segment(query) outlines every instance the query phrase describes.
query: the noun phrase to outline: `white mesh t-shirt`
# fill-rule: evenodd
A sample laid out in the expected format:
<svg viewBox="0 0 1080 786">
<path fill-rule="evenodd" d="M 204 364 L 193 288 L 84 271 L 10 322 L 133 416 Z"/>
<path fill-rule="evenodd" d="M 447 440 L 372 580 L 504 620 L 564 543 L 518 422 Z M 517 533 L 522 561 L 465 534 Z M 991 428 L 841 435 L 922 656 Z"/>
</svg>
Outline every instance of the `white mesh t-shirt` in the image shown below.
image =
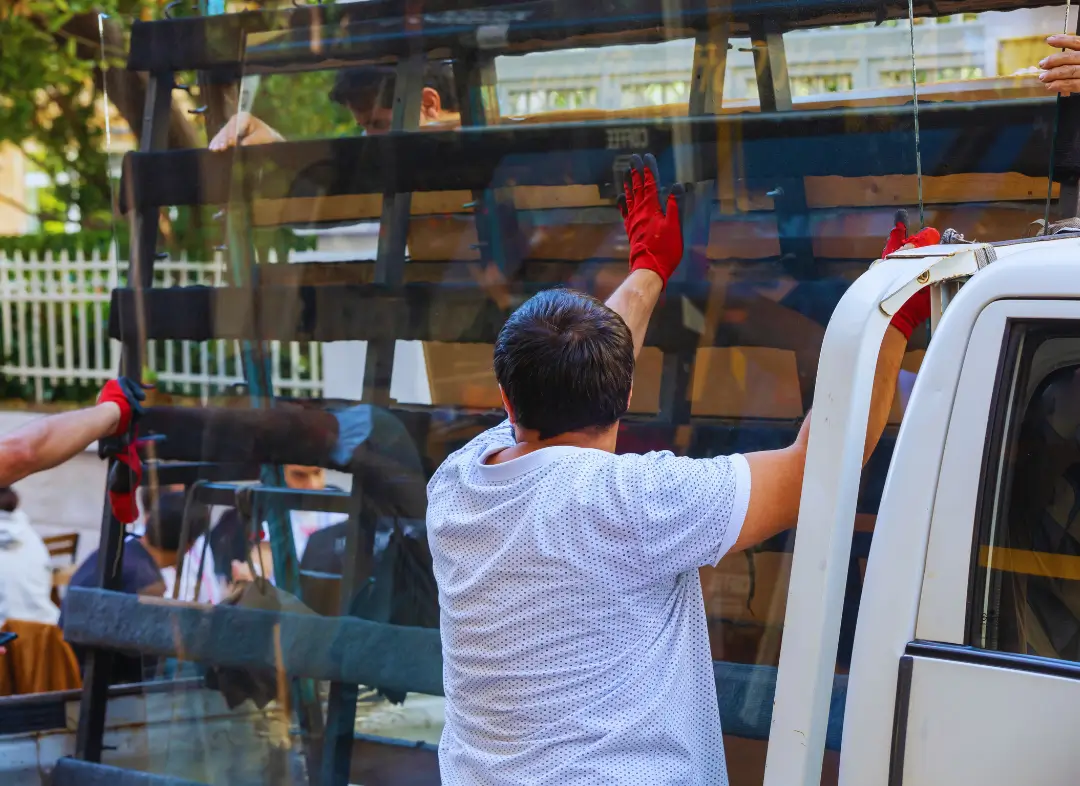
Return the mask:
<svg viewBox="0 0 1080 786">
<path fill-rule="evenodd" d="M 485 456 L 515 443 L 509 423 L 502 423 L 448 457 L 429 482 L 427 528 L 439 592 L 446 701 L 445 725 L 439 750 L 442 784 L 540 784 L 727 785 L 727 776 L 703 600 L 697 568 L 717 562 L 737 539 L 750 499 L 750 469 L 742 456 L 690 460 L 667 452 L 618 456 L 595 449 L 552 446 L 501 464 L 484 465 Z"/>
</svg>

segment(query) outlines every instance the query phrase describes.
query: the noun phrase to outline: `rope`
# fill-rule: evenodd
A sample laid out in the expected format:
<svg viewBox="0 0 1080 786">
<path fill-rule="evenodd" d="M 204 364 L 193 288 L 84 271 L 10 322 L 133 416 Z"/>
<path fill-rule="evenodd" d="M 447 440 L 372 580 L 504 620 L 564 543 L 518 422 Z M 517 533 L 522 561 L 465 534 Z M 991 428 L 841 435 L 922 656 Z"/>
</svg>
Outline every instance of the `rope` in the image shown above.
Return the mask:
<svg viewBox="0 0 1080 786">
<path fill-rule="evenodd" d="M 1055 106 L 1055 111 L 1049 148 L 1048 179 L 1047 195 L 1044 209 L 1043 230 L 1042 234 L 1049 234 L 1050 222 L 1050 209 L 1054 179 L 1054 165 L 1055 151 L 1060 117 L 1062 97 L 1059 93 Z M 1068 35 L 1071 9 L 1071 0 L 1066 0 L 1064 33 Z"/>
<path fill-rule="evenodd" d="M 918 94 L 917 85 L 917 69 L 915 48 L 913 0 L 908 0 L 909 22 L 909 32 L 914 114 L 914 124 L 917 182 L 917 194 L 919 209 L 920 229 L 925 228 L 925 220 L 922 173 Z"/>
</svg>

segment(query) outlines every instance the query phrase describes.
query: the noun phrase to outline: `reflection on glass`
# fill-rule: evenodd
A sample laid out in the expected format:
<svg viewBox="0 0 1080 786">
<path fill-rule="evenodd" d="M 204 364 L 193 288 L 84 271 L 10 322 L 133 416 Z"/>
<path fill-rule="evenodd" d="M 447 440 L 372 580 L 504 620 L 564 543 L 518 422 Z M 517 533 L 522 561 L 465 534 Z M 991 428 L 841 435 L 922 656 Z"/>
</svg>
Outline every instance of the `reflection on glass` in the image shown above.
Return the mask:
<svg viewBox="0 0 1080 786">
<path fill-rule="evenodd" d="M 696 184 L 684 220 L 687 253 L 636 367 L 631 410 L 620 427 L 619 451 L 669 450 L 698 458 L 788 445 L 814 398 L 818 353 L 831 312 L 848 287 L 879 255 L 900 209 L 908 210 L 911 234 L 925 224 L 984 241 L 1020 237 L 1043 210 L 1048 178 L 1032 162 L 1033 120 L 996 121 L 1016 107 L 1040 119 L 1049 103 L 1030 70 L 1044 54 L 1043 34 L 1060 29 L 1063 9 L 1028 9 L 919 18 L 858 19 L 836 26 L 835 10 L 820 5 L 789 30 L 755 17 L 696 31 L 665 21 L 584 41 L 571 32 L 481 46 L 460 31 L 429 46 L 439 27 L 427 19 L 417 61 L 405 65 L 401 19 L 312 25 L 305 9 L 281 11 L 270 34 L 252 33 L 220 82 L 200 81 L 193 64 L 175 76 L 192 90 L 171 90 L 174 158 L 137 153 L 167 175 L 120 178 L 122 155 L 150 147 L 139 128 L 113 128 L 110 171 L 120 206 L 116 259 L 93 270 L 142 287 L 114 329 L 154 390 L 147 425 L 148 486 L 159 491 L 177 486 L 208 512 L 207 531 L 165 575 L 167 597 L 227 607 L 241 605 L 434 629 L 439 614 L 425 533 L 426 482 L 446 457 L 504 417 L 492 369 L 493 341 L 507 315 L 537 290 L 566 285 L 606 298 L 626 276 L 627 240 L 614 199 L 627 155 L 651 150 L 664 176 Z M 147 728 L 150 750 L 170 749 L 168 756 L 123 764 L 213 783 L 318 782 L 313 769 L 333 748 L 320 727 L 336 718 L 339 761 L 361 781 L 371 742 L 353 733 L 438 742 L 443 699 L 406 690 L 293 679 L 268 638 L 263 672 L 242 691 L 236 671 L 179 657 L 150 662 L 154 679 L 195 678 L 139 700 L 165 720 Z M 718 661 L 731 783 L 760 784 L 792 559 L 792 536 L 787 533 L 700 571 L 712 658 Z M 864 472 L 837 665 L 843 686 L 875 514 L 895 434 L 925 349 L 925 330 L 909 344 L 886 437 Z M 212 463 L 208 478 L 176 475 L 180 461 Z M 138 256 L 151 278 L 131 282 L 128 263 Z M 913 118 L 916 85 L 923 126 L 917 146 Z M 835 782 L 835 750 L 829 751 L 825 783 Z M 416 751 L 430 769 L 434 752 Z M 186 339 L 167 334 L 182 322 Z M 396 182 L 423 182 L 414 192 Z"/>
</svg>

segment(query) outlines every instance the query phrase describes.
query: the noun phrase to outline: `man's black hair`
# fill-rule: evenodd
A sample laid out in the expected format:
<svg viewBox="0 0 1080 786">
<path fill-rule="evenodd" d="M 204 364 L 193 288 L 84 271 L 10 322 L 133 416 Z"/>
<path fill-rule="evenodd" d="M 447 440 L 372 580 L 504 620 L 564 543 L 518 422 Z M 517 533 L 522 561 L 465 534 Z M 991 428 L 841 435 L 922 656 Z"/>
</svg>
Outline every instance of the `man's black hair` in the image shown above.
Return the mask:
<svg viewBox="0 0 1080 786">
<path fill-rule="evenodd" d="M 9 512 L 14 512 L 18 507 L 19 503 L 19 499 L 14 489 L 7 487 L 0 487 L 0 511 Z"/>
<path fill-rule="evenodd" d="M 395 82 L 395 70 L 391 67 L 368 66 L 341 69 L 337 72 L 334 84 L 329 94 L 330 101 L 349 107 L 366 110 L 375 106 L 386 109 L 392 107 Z M 452 66 L 446 61 L 430 61 L 425 68 L 424 84 L 438 92 L 443 110 L 452 112 L 459 111 Z"/>
<path fill-rule="evenodd" d="M 494 350 L 494 372 L 513 410 L 516 425 L 538 431 L 541 439 L 548 439 L 563 433 L 609 427 L 618 421 L 627 410 L 635 366 L 633 340 L 629 329 L 620 316 L 595 298 L 573 290 L 554 289 L 542 292 L 528 300 L 512 314 L 500 331 Z"/>
<path fill-rule="evenodd" d="M 144 508 L 146 527 L 145 535 L 150 545 L 167 552 L 185 552 L 206 531 L 207 521 L 205 515 L 190 516 L 186 542 L 181 543 L 187 494 L 177 491 L 155 495 L 149 493 L 142 499 L 147 503 Z"/>
</svg>

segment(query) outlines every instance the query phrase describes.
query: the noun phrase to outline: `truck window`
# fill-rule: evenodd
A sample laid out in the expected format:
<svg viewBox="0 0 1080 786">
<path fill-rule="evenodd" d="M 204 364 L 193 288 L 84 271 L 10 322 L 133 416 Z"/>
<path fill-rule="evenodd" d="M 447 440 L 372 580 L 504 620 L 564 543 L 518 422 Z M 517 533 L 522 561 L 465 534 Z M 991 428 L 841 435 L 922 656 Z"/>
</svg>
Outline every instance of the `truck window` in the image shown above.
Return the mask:
<svg viewBox="0 0 1080 786">
<path fill-rule="evenodd" d="M 1014 329 L 1005 361 L 1013 367 L 999 392 L 997 435 L 988 440 L 986 484 L 981 501 L 969 624 L 969 644 L 990 650 L 1074 661 L 1080 660 L 1080 330 L 1073 328 L 1065 333 L 1055 327 L 1034 325 Z"/>
</svg>

